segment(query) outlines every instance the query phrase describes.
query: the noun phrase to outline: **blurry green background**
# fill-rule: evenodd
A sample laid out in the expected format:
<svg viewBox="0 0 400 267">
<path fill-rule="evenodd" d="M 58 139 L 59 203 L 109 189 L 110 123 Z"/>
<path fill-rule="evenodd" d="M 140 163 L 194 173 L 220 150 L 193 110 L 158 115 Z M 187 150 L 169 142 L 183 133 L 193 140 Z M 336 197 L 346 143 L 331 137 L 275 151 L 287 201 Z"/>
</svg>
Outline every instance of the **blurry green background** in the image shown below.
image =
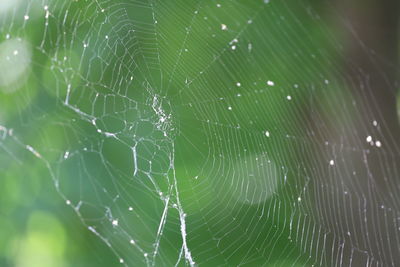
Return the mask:
<svg viewBox="0 0 400 267">
<path fill-rule="evenodd" d="M 363 117 L 370 117 L 350 104 L 358 96 L 350 74 L 345 71 L 352 41 L 337 21 L 340 9 L 327 1 L 222 1 L 52 1 L 2 0 L 0 7 L 0 266 L 119 266 L 120 256 L 128 266 L 146 266 L 142 252 L 131 248 L 130 237 L 149 254 L 153 250 L 160 217 L 164 209 L 159 193 L 170 197 L 170 209 L 155 266 L 174 266 L 182 244 L 178 211 L 172 204 L 179 204 L 174 183 L 176 178 L 183 209 L 187 214 L 188 243 L 195 261 L 204 266 L 265 265 L 290 266 L 333 265 L 329 255 L 321 256 L 311 241 L 314 236 L 309 232 L 302 238 L 308 242 L 307 252 L 291 231 L 288 220 L 300 219 L 311 212 L 311 218 L 301 222 L 308 226 L 320 221 L 312 212 L 315 199 L 308 184 L 311 177 L 329 174 L 330 151 L 325 151 L 324 142 L 331 137 L 349 133 L 356 121 L 364 125 Z M 394 57 L 389 67 L 377 66 L 389 76 L 399 74 Z M 112 250 L 86 227 L 93 225 L 110 242 Z M 71 207 L 78 205 L 83 201 L 80 218 Z M 33 147 L 41 156 L 36 158 L 26 145 Z M 386 107 L 390 115 L 396 105 Z M 117 217 L 120 226 L 111 226 Z M 109 137 L 106 133 L 115 133 L 118 138 Z M 387 32 L 398 32 L 395 26 Z M 375 9 L 365 4 L 365 10 Z M 367 72 L 374 72 L 365 65 Z"/>
</svg>

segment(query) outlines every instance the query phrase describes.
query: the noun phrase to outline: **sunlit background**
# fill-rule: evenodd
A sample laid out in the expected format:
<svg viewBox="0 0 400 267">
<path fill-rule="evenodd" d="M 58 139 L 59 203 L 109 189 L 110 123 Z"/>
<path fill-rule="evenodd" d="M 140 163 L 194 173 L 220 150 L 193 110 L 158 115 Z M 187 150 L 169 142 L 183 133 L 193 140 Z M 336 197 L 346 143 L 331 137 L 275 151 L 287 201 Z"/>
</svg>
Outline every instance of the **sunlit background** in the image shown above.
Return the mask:
<svg viewBox="0 0 400 267">
<path fill-rule="evenodd" d="M 194 264 L 209 266 L 363 266 L 368 262 L 377 266 L 395 266 L 400 263 L 398 247 L 399 185 L 400 145 L 398 141 L 400 108 L 399 82 L 398 4 L 394 1 L 281 1 L 277 0 L 231 1 L 60 1 L 0 0 L 0 266 L 184 266 Z"/>
</svg>

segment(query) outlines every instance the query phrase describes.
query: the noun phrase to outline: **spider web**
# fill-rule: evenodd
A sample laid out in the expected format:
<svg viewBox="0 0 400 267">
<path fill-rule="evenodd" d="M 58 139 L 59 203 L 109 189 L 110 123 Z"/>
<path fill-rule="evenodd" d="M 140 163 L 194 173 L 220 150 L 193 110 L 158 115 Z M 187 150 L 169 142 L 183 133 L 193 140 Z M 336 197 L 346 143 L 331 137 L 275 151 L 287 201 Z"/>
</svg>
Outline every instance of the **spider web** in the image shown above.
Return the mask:
<svg viewBox="0 0 400 267">
<path fill-rule="evenodd" d="M 381 130 L 386 127 L 383 115 L 363 104 L 363 94 L 354 96 L 349 88 L 369 86 L 367 72 L 356 77 L 340 71 L 344 55 L 342 42 L 323 17 L 323 11 L 314 8 L 306 1 L 104 1 L 55 1 L 18 1 L 5 7 L 0 26 L 2 72 L 0 86 L 6 92 L 1 110 L 0 145 L 2 162 L 18 161 L 25 169 L 41 163 L 54 183 L 56 190 L 89 230 L 107 244 L 117 257 L 117 261 L 126 266 L 220 266 L 394 266 L 400 263 L 398 175 L 399 149 L 391 139 L 382 135 Z M 367 50 L 366 55 L 376 62 L 382 59 Z M 353 131 L 354 121 L 362 121 L 359 132 Z M 28 157 L 34 155 L 35 163 L 25 162 Z M 7 171 L 7 163 L 2 166 L 0 170 Z"/>
</svg>

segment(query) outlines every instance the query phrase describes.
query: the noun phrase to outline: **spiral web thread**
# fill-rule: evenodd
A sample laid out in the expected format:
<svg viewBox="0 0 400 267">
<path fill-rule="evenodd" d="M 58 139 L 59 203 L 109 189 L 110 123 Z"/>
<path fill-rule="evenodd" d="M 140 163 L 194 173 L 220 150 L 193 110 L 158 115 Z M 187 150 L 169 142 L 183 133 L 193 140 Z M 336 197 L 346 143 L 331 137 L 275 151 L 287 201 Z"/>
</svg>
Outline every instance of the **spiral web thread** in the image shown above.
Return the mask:
<svg viewBox="0 0 400 267">
<path fill-rule="evenodd" d="M 28 81 L 14 93 L 19 112 L 0 123 L 0 149 L 2 156 L 24 164 L 24 151 L 38 159 L 45 167 L 61 197 L 76 213 L 84 225 L 110 247 L 120 263 L 129 266 L 232 265 L 257 266 L 394 266 L 399 263 L 399 217 L 398 147 L 389 145 L 392 141 L 380 139 L 380 130 L 385 127 L 382 116 L 361 105 L 362 99 L 350 94 L 342 88 L 368 86 L 368 74 L 355 77 L 341 73 L 338 58 L 343 57 L 342 45 L 320 14 L 305 1 L 69 1 L 19 1 L 1 16 L 1 42 L 7 46 L 11 62 L 22 53 L 9 47 L 16 43 L 25 52 L 29 68 L 24 74 L 37 84 L 35 93 L 24 94 L 33 86 Z M 351 131 L 351 121 L 361 116 L 369 118 L 369 124 L 362 124 L 366 135 L 361 139 Z M 330 129 L 336 122 L 340 139 L 336 139 Z"/>
</svg>

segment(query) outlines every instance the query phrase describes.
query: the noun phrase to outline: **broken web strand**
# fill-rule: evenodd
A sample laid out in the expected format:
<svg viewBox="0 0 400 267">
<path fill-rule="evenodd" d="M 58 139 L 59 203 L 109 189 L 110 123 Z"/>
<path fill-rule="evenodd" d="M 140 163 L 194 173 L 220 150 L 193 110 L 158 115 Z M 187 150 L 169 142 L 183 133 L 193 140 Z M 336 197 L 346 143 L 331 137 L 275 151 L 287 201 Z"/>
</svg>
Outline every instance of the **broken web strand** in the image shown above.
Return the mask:
<svg viewBox="0 0 400 267">
<path fill-rule="evenodd" d="M 82 117 L 83 119 L 92 124 L 96 127 L 96 118 L 93 116 L 82 111 L 74 106 L 70 104 L 71 84 L 67 84 L 67 92 L 64 103 L 67 107 L 71 109 Z M 153 101 L 153 108 L 157 115 L 160 115 L 160 122 L 163 122 L 166 118 L 161 116 L 163 116 L 161 108 L 157 106 L 157 96 L 154 96 Z M 103 241 L 105 241 L 107 245 L 111 247 L 110 242 L 91 226 L 88 226 L 89 230 L 101 237 Z M 97 133 L 98 132 L 108 138 L 116 138 L 118 139 L 114 133 L 107 132 L 97 129 Z M 107 207 L 107 213 L 113 226 L 118 226 L 118 220 L 113 219 L 110 211 Z M 30 146 L 25 147 L 37 157 L 42 158 L 40 154 L 34 149 Z M 72 155 L 67 150 L 64 155 L 64 158 L 67 159 Z M 82 202 L 80 202 L 73 208 L 78 212 Z M 162 229 L 163 225 L 161 221 L 159 232 L 156 234 L 162 234 Z M 46 5 L 44 9 L 46 10 L 46 21 L 48 17 L 48 6 Z M 56 187 L 59 192 L 58 180 L 54 179 Z M 87 48 L 90 44 L 90 42 L 86 43 L 83 43 L 84 48 Z M 190 255 L 188 251 L 187 247 L 185 247 L 185 255 Z M 162 192 L 157 188 L 157 192 L 162 196 Z M 67 204 L 71 204 L 71 200 L 67 200 Z M 183 214 L 182 208 L 180 206 L 180 213 Z M 166 210 L 168 207 L 168 201 L 166 201 Z M 184 223 L 184 218 L 182 214 L 181 219 Z M 156 256 L 157 250 L 155 250 L 154 256 Z M 144 256 L 147 257 L 147 253 L 143 253 Z M 121 263 L 124 263 L 123 259 L 121 259 Z M 26 15 L 25 20 L 29 19 Z M 134 151 L 135 158 L 136 160 L 136 154 Z M 158 246 L 159 239 L 157 242 L 157 248 Z M 105 9 L 101 9 L 102 13 Z M 153 180 L 153 184 L 156 185 L 156 184 Z M 47 27 L 47 20 L 46 22 L 46 29 Z M 80 214 L 81 220 L 83 218 Z M 164 137 L 166 134 L 164 131 Z M 138 171 L 135 169 L 135 173 Z M 184 231 L 185 227 L 182 228 Z M 96 94 L 97 99 L 98 94 Z M 169 199 L 169 196 L 166 197 Z"/>
<path fill-rule="evenodd" d="M 92 124 L 97 128 L 96 121 L 96 117 L 81 110 L 75 106 L 70 104 L 71 88 L 71 84 L 67 84 L 67 92 L 65 96 L 64 105 L 66 106 L 81 116 L 81 118 Z M 187 247 L 186 240 L 186 233 L 185 216 L 178 198 L 179 214 L 183 241 L 183 245 L 185 257 L 191 265 L 195 264 L 191 258 L 190 253 Z M 158 248 L 159 242 L 159 236 L 162 232 L 165 221 L 164 221 L 168 207 L 168 203 L 169 197 L 167 196 L 165 211 L 163 214 L 159 229 L 157 235 L 156 247 Z M 165 119 L 164 114 L 160 108 L 156 107 L 157 103 L 157 96 L 154 96 L 153 101 L 153 108 L 157 115 L 160 115 L 160 123 Z M 88 226 L 87 228 L 98 236 L 110 247 L 112 247 L 111 243 L 104 237 L 92 226 Z M 109 208 L 107 208 L 107 212 L 109 219 L 114 227 L 118 227 L 118 220 L 114 219 L 113 218 Z M 118 139 L 114 133 L 107 132 L 97 129 L 100 134 L 104 134 L 105 138 L 114 138 Z M 86 41 L 82 41 L 84 49 L 83 54 L 87 48 L 92 45 L 89 38 L 85 37 Z M 42 159 L 42 156 L 28 144 L 27 149 L 37 157 Z M 46 17 L 46 28 L 44 32 L 45 34 L 48 26 L 49 8 L 45 4 L 44 9 L 46 12 L 45 19 Z M 83 202 L 80 201 L 73 209 L 79 214 L 79 216 L 83 221 L 83 217 L 80 213 L 79 210 Z M 68 150 L 64 154 L 64 159 L 68 159 L 72 155 Z M 58 179 L 54 179 L 56 186 L 58 192 L 59 190 L 59 183 Z M 43 48 L 44 44 L 44 39 L 39 49 L 46 53 Z M 72 205 L 70 200 L 66 200 L 67 205 Z M 28 20 L 29 16 L 25 15 L 23 19 Z M 134 148 L 133 151 L 135 160 L 136 158 L 136 153 Z M 135 163 L 135 175 L 137 171 L 136 162 Z M 157 253 L 157 248 L 154 253 L 154 258 Z M 66 12 L 64 19 L 69 15 Z M 157 189 L 157 190 L 161 196 L 161 191 Z M 124 263 L 123 259 L 121 258 L 121 263 Z M 68 57 L 63 57 L 65 61 Z M 106 39 L 110 38 L 107 34 Z M 104 12 L 103 8 L 100 12 Z M 176 190 L 177 196 L 179 192 Z M 148 256 L 144 252 L 145 257 Z M 96 98 L 99 96 L 96 93 Z M 163 136 L 166 136 L 165 131 Z M 53 179 L 56 176 L 52 175 Z M 49 166 L 48 162 L 45 164 Z"/>
</svg>

